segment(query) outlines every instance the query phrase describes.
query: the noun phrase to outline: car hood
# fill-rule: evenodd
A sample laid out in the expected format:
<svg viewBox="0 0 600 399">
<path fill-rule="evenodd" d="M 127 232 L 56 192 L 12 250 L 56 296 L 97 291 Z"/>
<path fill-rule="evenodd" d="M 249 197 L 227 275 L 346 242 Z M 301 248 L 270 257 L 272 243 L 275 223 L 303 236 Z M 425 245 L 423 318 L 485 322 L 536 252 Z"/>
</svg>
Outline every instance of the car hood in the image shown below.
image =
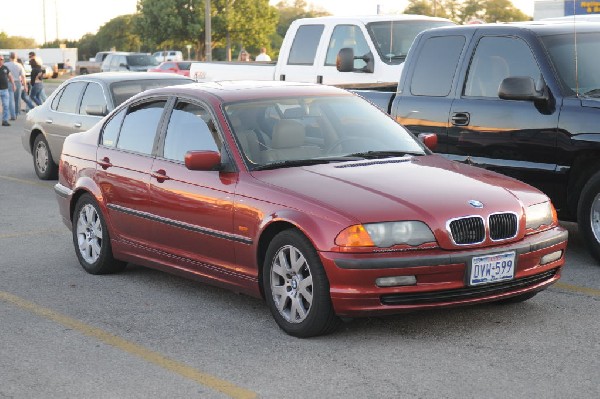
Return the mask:
<svg viewBox="0 0 600 399">
<path fill-rule="evenodd" d="M 483 216 L 498 212 L 514 212 L 522 216 L 523 207 L 548 200 L 546 196 L 538 190 L 517 180 L 492 172 L 447 160 L 439 155 L 422 156 L 340 163 L 334 163 L 257 172 L 252 173 L 256 178 L 274 187 L 279 192 L 288 194 L 290 202 L 302 199 L 304 204 L 317 202 L 320 207 L 324 207 L 357 222 L 364 223 L 394 220 L 421 220 L 441 228 L 451 218 L 477 214 Z M 483 203 L 483 209 L 478 209 L 468 203 L 473 200 Z"/>
</svg>

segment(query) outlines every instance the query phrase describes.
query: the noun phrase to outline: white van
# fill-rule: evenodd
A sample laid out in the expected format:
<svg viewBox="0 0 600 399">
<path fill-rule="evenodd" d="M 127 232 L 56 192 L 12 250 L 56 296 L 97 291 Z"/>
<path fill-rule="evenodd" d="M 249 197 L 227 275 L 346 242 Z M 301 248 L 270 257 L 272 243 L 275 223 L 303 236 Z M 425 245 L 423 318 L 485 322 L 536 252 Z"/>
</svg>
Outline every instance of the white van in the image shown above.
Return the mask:
<svg viewBox="0 0 600 399">
<path fill-rule="evenodd" d="M 171 61 L 183 61 L 183 56 L 181 51 L 167 50 L 169 51 L 159 51 L 154 53 L 153 55 L 160 64 L 160 62 Z"/>
</svg>

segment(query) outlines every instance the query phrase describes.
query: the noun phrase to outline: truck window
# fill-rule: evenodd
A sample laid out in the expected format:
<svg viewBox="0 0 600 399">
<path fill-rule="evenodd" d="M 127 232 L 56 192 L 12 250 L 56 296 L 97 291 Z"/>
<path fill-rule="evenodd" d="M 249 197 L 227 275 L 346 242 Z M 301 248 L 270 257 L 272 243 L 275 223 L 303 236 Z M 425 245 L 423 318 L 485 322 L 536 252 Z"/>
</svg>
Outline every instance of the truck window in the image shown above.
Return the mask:
<svg viewBox="0 0 600 399">
<path fill-rule="evenodd" d="M 529 76 L 536 81 L 540 78 L 541 72 L 529 47 L 522 39 L 514 37 L 490 37 L 480 39 L 470 64 L 464 91 L 464 96 L 497 98 L 499 86 L 503 79 L 510 76 Z"/>
<path fill-rule="evenodd" d="M 303 25 L 298 28 L 291 47 L 287 63 L 290 65 L 313 65 L 314 63 L 315 57 L 322 33 L 324 29 L 324 25 Z"/>
<path fill-rule="evenodd" d="M 358 26 L 354 25 L 339 25 L 334 28 L 334 30 L 330 40 L 326 57 L 325 65 L 330 66 L 336 66 L 336 59 L 340 49 L 345 48 L 353 48 L 355 56 L 361 56 L 367 54 L 370 50 L 363 34 Z M 362 68 L 366 66 L 365 60 L 354 60 L 354 68 Z"/>
<path fill-rule="evenodd" d="M 444 97 L 449 95 L 460 56 L 465 43 L 465 36 L 441 36 L 426 39 L 416 63 L 410 89 L 412 95 L 419 96 L 425 96 Z"/>
</svg>

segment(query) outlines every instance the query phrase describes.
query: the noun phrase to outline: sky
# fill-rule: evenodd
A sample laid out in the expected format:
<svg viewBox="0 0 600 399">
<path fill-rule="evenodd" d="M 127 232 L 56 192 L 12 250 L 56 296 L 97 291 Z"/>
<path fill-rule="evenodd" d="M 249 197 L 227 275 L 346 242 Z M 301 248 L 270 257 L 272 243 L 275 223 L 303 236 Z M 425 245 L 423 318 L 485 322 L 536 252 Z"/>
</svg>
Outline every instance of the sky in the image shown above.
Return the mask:
<svg viewBox="0 0 600 399">
<path fill-rule="evenodd" d="M 116 16 L 135 13 L 137 0 L 28 0 L 25 4 L 18 1 L 1 0 L 2 4 L 0 15 L 0 30 L 11 36 L 20 36 L 34 38 L 38 44 L 57 39 L 79 40 L 85 33 L 96 33 L 101 26 Z M 407 5 L 407 0 L 320 0 L 316 1 L 306 0 L 310 4 L 314 4 L 334 15 L 365 15 L 376 14 L 378 4 L 382 13 L 401 12 Z M 534 0 L 512 0 L 515 5 L 528 15 L 533 15 L 533 6 Z M 271 4 L 276 4 L 280 0 L 270 0 Z"/>
</svg>

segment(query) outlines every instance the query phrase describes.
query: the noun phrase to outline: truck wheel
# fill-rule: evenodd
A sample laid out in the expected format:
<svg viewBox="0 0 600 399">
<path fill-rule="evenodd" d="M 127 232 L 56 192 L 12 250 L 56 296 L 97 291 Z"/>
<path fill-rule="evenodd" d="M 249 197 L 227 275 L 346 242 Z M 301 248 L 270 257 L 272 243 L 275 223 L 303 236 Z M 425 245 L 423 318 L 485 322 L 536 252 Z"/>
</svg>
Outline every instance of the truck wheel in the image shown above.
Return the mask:
<svg viewBox="0 0 600 399">
<path fill-rule="evenodd" d="M 274 237 L 268 248 L 263 267 L 263 285 L 265 292 L 266 301 L 275 320 L 281 329 L 290 335 L 303 338 L 327 334 L 334 331 L 341 323 L 340 319 L 335 315 L 331 301 L 328 280 L 318 255 L 309 240 L 297 230 L 291 229 L 283 231 Z"/>
<path fill-rule="evenodd" d="M 80 75 L 84 75 L 88 74 L 88 70 L 85 68 L 81 68 L 79 73 Z"/>
<path fill-rule="evenodd" d="M 57 178 L 58 171 L 58 167 L 52 158 L 52 155 L 45 137 L 40 133 L 35 139 L 32 153 L 35 172 L 40 180 L 52 180 Z"/>
<path fill-rule="evenodd" d="M 583 236 L 587 247 L 590 252 L 595 259 L 600 263 L 600 172 L 596 172 L 585 185 L 581 193 L 578 206 L 577 217 L 579 230 Z"/>
</svg>

